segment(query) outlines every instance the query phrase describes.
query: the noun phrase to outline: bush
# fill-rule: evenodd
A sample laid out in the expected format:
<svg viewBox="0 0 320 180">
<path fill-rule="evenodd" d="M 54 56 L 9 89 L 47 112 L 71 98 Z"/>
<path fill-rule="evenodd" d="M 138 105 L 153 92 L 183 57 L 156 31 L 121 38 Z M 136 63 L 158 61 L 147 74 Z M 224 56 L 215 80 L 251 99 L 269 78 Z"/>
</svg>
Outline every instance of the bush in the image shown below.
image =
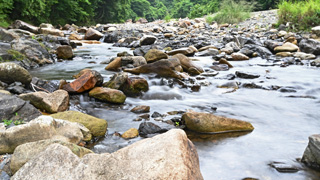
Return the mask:
<svg viewBox="0 0 320 180">
<path fill-rule="evenodd" d="M 209 24 L 213 24 L 211 23 L 214 22 L 214 15 L 207 15 L 205 18 L 207 23 Z"/>
<path fill-rule="evenodd" d="M 305 1 L 282 1 L 279 5 L 278 16 L 279 14 L 279 20 L 278 24 L 285 24 L 289 23 L 289 29 L 294 31 L 303 30 L 310 30 L 312 27 L 320 25 L 320 0 L 309 0 Z"/>
<path fill-rule="evenodd" d="M 253 9 L 255 5 L 255 3 L 250 3 L 246 1 L 242 0 L 237 1 L 231 0 L 224 0 L 220 5 L 220 10 L 216 15 L 214 18 L 214 20 L 221 24 L 222 23 L 227 23 L 231 24 L 238 23 L 250 17 L 250 13 Z"/>
</svg>

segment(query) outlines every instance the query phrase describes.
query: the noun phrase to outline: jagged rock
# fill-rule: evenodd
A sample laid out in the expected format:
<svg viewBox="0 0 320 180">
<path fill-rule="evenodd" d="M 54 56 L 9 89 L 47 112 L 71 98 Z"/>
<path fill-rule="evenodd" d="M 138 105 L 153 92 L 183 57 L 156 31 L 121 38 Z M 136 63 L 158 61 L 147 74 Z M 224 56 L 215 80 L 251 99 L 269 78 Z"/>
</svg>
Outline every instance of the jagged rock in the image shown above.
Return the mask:
<svg viewBox="0 0 320 180">
<path fill-rule="evenodd" d="M 97 80 L 96 85 L 97 86 L 102 86 L 104 80 L 102 76 L 98 71 L 90 69 L 85 69 L 81 70 L 78 74 L 72 76 L 74 77 L 72 78 L 76 78 L 76 79 L 80 77 L 87 72 L 88 72 L 92 73 Z"/>
<path fill-rule="evenodd" d="M 67 91 L 63 90 L 58 90 L 54 92 L 49 94 L 50 93 L 42 92 L 36 92 L 24 94 L 20 94 L 19 97 L 20 98 L 26 101 L 28 101 L 37 108 L 48 113 L 52 113 L 61 112 L 67 110 L 69 107 L 69 95 Z"/>
<path fill-rule="evenodd" d="M 296 45 L 289 42 L 287 42 L 282 45 L 283 46 L 278 46 L 274 48 L 274 51 L 277 52 L 294 52 L 298 51 L 299 47 Z"/>
<path fill-rule="evenodd" d="M 10 168 L 13 174 L 17 172 L 22 166 L 30 160 L 37 156 L 49 146 L 56 143 L 64 146 L 68 148 L 76 155 L 81 158 L 85 155 L 89 153 L 93 153 L 92 151 L 86 148 L 78 146 L 75 144 L 58 140 L 54 140 L 48 139 L 49 140 L 44 140 L 33 142 L 27 143 L 20 145 L 15 149 L 11 159 L 10 166 Z"/>
<path fill-rule="evenodd" d="M 19 29 L 26 30 L 35 34 L 38 34 L 38 30 L 39 28 L 29 24 L 20 20 L 16 20 L 12 25 L 11 23 L 11 27 L 15 29 Z"/>
<path fill-rule="evenodd" d="M 249 57 L 241 53 L 233 53 L 231 54 L 232 60 L 236 61 L 249 60 Z"/>
<path fill-rule="evenodd" d="M 39 180 L 42 179 L 76 179 L 80 180 L 95 179 L 193 179 L 202 180 L 203 178 L 200 171 L 198 155 L 195 147 L 182 130 L 172 130 L 167 133 L 162 134 L 154 137 L 142 140 L 127 147 L 123 148 L 112 154 L 95 154 L 91 153 L 86 155 L 81 159 L 72 153 L 68 148 L 58 144 L 54 144 L 50 146 L 44 151 L 28 162 L 11 178 L 12 180 L 27 179 Z M 157 151 L 155 154 L 155 148 Z"/>
<path fill-rule="evenodd" d="M 131 112 L 138 113 L 146 113 L 150 112 L 150 106 L 140 105 L 138 106 L 137 106 L 130 110 Z"/>
<path fill-rule="evenodd" d="M 120 69 L 121 65 L 121 60 L 122 58 L 120 57 L 118 57 L 116 58 L 106 66 L 105 70 L 114 71 L 118 71 Z"/>
<path fill-rule="evenodd" d="M 253 79 L 261 77 L 259 76 L 261 75 L 254 74 L 250 74 L 245 72 L 237 71 L 235 73 L 237 77 L 245 79 Z"/>
<path fill-rule="evenodd" d="M 127 139 L 131 139 L 136 137 L 139 136 L 139 132 L 138 129 L 134 128 L 131 128 L 125 132 L 121 135 L 122 138 Z"/>
<path fill-rule="evenodd" d="M 98 118 L 76 111 L 67 111 L 63 112 L 60 112 L 55 114 L 49 115 L 52 117 L 56 119 L 60 119 L 72 122 L 76 122 L 81 124 L 85 126 L 85 127 L 89 129 L 93 136 L 104 136 L 107 130 L 108 124 L 106 120 Z"/>
<path fill-rule="evenodd" d="M 28 71 L 22 67 L 17 64 L 13 63 L 0 63 L 0 81 L 10 84 L 16 82 L 20 82 L 26 85 L 29 85 L 32 79 L 32 77 Z"/>
<path fill-rule="evenodd" d="M 144 122 L 139 125 L 139 133 L 141 136 L 145 136 L 149 134 L 162 133 L 166 132 L 168 130 L 164 129 L 163 129 L 157 125 L 151 122 Z"/>
<path fill-rule="evenodd" d="M 307 165 L 315 169 L 320 170 L 320 134 L 316 134 L 309 137 L 309 142 L 307 147 L 304 153 L 301 161 L 305 163 Z"/>
<path fill-rule="evenodd" d="M 301 51 L 307 53 L 308 53 L 316 55 L 320 55 L 320 42 L 312 39 L 304 39 L 300 41 L 299 46 Z"/>
<path fill-rule="evenodd" d="M 191 111 L 184 114 L 183 113 L 182 119 L 185 123 L 187 128 L 193 131 L 204 133 L 228 132 L 235 131 L 251 131 L 254 129 L 252 125 L 248 122 L 229 118 L 213 115 L 215 114 L 206 113 L 202 113 Z"/>
<path fill-rule="evenodd" d="M 98 87 L 96 87 L 89 92 L 89 96 L 93 97 L 102 101 L 108 102 L 111 103 L 122 104 L 125 102 L 126 98 L 126 96 L 122 91 L 114 89 L 108 88 Z"/>
<path fill-rule="evenodd" d="M 168 59 L 168 55 L 161 51 L 157 49 L 150 49 L 145 55 L 144 57 L 148 63 L 154 62 L 158 60 L 164 59 Z"/>
<path fill-rule="evenodd" d="M 154 36 L 149 35 L 145 35 L 145 36 L 141 38 L 140 42 L 140 46 L 146 45 L 150 45 L 154 44 L 154 42 L 158 39 Z"/>
<path fill-rule="evenodd" d="M 100 77 L 102 75 L 98 76 L 94 71 L 90 70 L 85 70 L 81 76 L 74 81 L 70 83 L 63 85 L 62 88 L 70 93 L 81 93 L 88 90 L 93 89 L 95 86 L 102 85 Z"/>
<path fill-rule="evenodd" d="M 182 67 L 184 71 L 188 72 L 191 75 L 198 75 L 204 72 L 204 70 L 200 67 L 193 63 L 192 60 L 191 60 L 186 56 L 182 54 L 177 54 L 173 56 L 173 58 L 177 58 L 179 60 Z"/>
<path fill-rule="evenodd" d="M 91 28 L 89 28 L 86 32 L 84 39 L 87 40 L 97 40 L 99 41 L 103 36 L 103 34 L 98 31 Z"/>
<path fill-rule="evenodd" d="M 103 84 L 103 87 L 106 87 L 114 89 L 118 89 L 127 81 L 128 77 L 128 73 L 122 72 L 118 73 L 117 73 L 113 75 L 109 81 Z"/>
<path fill-rule="evenodd" d="M 0 30 L 0 40 L 4 41 L 5 42 L 10 42 L 16 39 L 19 39 L 20 38 L 19 35 L 13 32 L 7 31 L 9 30 L 1 29 Z"/>
<path fill-rule="evenodd" d="M 143 93 L 141 92 L 147 92 L 149 89 L 149 85 L 146 79 L 139 77 L 129 77 L 125 82 L 120 88 L 127 96 L 134 97 L 139 96 Z"/>
<path fill-rule="evenodd" d="M 72 49 L 72 47 L 68 45 L 61 45 L 63 46 L 59 46 L 57 49 L 57 55 L 59 59 L 72 59 L 74 55 Z"/>
<path fill-rule="evenodd" d="M 57 80 L 48 80 L 50 81 L 45 80 L 35 77 L 33 77 L 31 83 L 36 86 L 32 87 L 35 88 L 37 90 L 42 90 L 44 89 L 50 92 L 53 92 L 59 89 L 59 81 Z"/>
<path fill-rule="evenodd" d="M 61 31 L 57 29 L 47 28 L 40 28 L 39 31 L 39 33 L 47 35 L 49 35 L 47 34 L 57 36 L 64 37 L 64 33 Z"/>
</svg>

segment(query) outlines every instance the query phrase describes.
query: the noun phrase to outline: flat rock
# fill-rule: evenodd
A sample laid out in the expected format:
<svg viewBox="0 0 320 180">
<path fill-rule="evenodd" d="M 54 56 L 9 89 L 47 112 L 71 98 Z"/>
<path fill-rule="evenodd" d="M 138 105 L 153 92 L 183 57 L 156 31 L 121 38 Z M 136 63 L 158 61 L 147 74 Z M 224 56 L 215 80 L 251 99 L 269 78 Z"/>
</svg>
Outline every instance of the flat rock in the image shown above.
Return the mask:
<svg viewBox="0 0 320 180">
<path fill-rule="evenodd" d="M 247 72 L 236 71 L 235 73 L 237 77 L 245 79 L 253 79 L 258 78 L 261 76 L 257 74 L 245 73 Z"/>
<path fill-rule="evenodd" d="M 172 56 L 178 54 L 182 54 L 188 56 L 193 56 L 197 51 L 198 50 L 194 47 L 189 47 L 187 48 L 183 48 L 177 49 L 167 52 L 168 55 Z"/>
<path fill-rule="evenodd" d="M 289 42 L 287 42 L 282 45 L 283 46 L 278 46 L 274 48 L 274 51 L 277 52 L 294 52 L 298 51 L 299 47 L 296 45 Z"/>
<path fill-rule="evenodd" d="M 146 113 L 150 112 L 150 106 L 140 105 L 138 106 L 137 106 L 130 110 L 131 112 L 138 113 Z"/>
</svg>

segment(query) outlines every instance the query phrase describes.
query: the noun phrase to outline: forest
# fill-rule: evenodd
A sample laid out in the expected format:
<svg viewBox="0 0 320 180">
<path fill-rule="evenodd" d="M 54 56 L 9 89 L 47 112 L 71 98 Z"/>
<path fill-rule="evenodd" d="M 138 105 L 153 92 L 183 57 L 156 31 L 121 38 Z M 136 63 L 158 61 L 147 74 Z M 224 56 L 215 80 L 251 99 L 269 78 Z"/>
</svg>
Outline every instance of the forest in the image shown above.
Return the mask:
<svg viewBox="0 0 320 180">
<path fill-rule="evenodd" d="M 97 23 L 121 23 L 129 19 L 135 20 L 141 17 L 145 18 L 149 21 L 160 19 L 181 18 L 187 17 L 192 18 L 200 17 L 204 15 L 217 12 L 222 0 L 0 0 L 0 26 L 7 26 L 14 20 L 19 19 L 34 24 L 47 23 L 51 23 L 55 25 L 63 25 L 67 23 L 71 24 L 74 23 L 78 25 L 91 25 Z M 246 0 L 250 3 L 255 3 L 255 10 L 265 10 L 275 8 L 280 0 Z"/>
</svg>

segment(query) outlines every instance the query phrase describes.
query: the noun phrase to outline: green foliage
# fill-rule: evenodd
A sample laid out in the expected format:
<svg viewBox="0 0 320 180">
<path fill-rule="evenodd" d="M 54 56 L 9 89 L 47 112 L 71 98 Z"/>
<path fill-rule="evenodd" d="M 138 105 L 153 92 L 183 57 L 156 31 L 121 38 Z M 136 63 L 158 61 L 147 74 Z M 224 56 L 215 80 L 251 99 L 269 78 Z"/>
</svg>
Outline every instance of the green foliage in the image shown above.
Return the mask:
<svg viewBox="0 0 320 180">
<path fill-rule="evenodd" d="M 7 53 L 11 55 L 12 55 L 13 59 L 14 60 L 21 61 L 27 58 L 26 57 L 26 56 L 18 51 L 17 51 L 13 49 L 9 49 L 8 51 L 7 49 Z"/>
<path fill-rule="evenodd" d="M 208 24 L 212 24 L 214 21 L 214 15 L 210 14 L 212 15 L 207 15 L 205 18 L 205 19 Z"/>
<path fill-rule="evenodd" d="M 164 18 L 164 20 L 167 22 L 171 22 L 169 21 L 173 18 L 172 17 L 168 12 L 167 14 Z"/>
<path fill-rule="evenodd" d="M 0 27 L 5 27 L 5 28 L 9 26 L 8 19 L 8 13 L 12 10 L 13 6 L 13 0 L 0 0 Z"/>
<path fill-rule="evenodd" d="M 184 0 L 178 1 L 180 0 L 174 0 L 174 4 L 172 12 L 172 16 L 175 18 L 182 18 L 187 17 L 190 11 L 193 6 L 193 4 L 189 1 L 191 0 Z"/>
<path fill-rule="evenodd" d="M 230 23 L 228 24 L 238 23 L 250 17 L 250 13 L 253 9 L 254 7 L 254 3 L 249 3 L 243 0 L 236 1 L 232 0 L 225 0 L 221 3 L 220 8 L 220 10 L 213 19 L 219 23 Z"/>
<path fill-rule="evenodd" d="M 290 27 L 289 25 L 290 30 L 296 31 L 303 30 L 310 30 L 312 27 L 320 25 L 320 0 L 310 0 L 306 1 L 282 1 L 279 5 L 278 16 L 279 14 L 279 20 L 278 24 L 285 24 L 289 23 Z"/>
<path fill-rule="evenodd" d="M 5 119 L 3 120 L 2 120 L 5 126 L 9 126 L 12 122 L 12 120 L 9 120 Z"/>
<path fill-rule="evenodd" d="M 15 120 L 13 123 L 15 124 L 13 125 L 17 125 L 15 126 L 20 125 L 26 123 L 22 120 Z M 10 122 L 10 124 L 11 124 L 11 123 Z"/>
</svg>

